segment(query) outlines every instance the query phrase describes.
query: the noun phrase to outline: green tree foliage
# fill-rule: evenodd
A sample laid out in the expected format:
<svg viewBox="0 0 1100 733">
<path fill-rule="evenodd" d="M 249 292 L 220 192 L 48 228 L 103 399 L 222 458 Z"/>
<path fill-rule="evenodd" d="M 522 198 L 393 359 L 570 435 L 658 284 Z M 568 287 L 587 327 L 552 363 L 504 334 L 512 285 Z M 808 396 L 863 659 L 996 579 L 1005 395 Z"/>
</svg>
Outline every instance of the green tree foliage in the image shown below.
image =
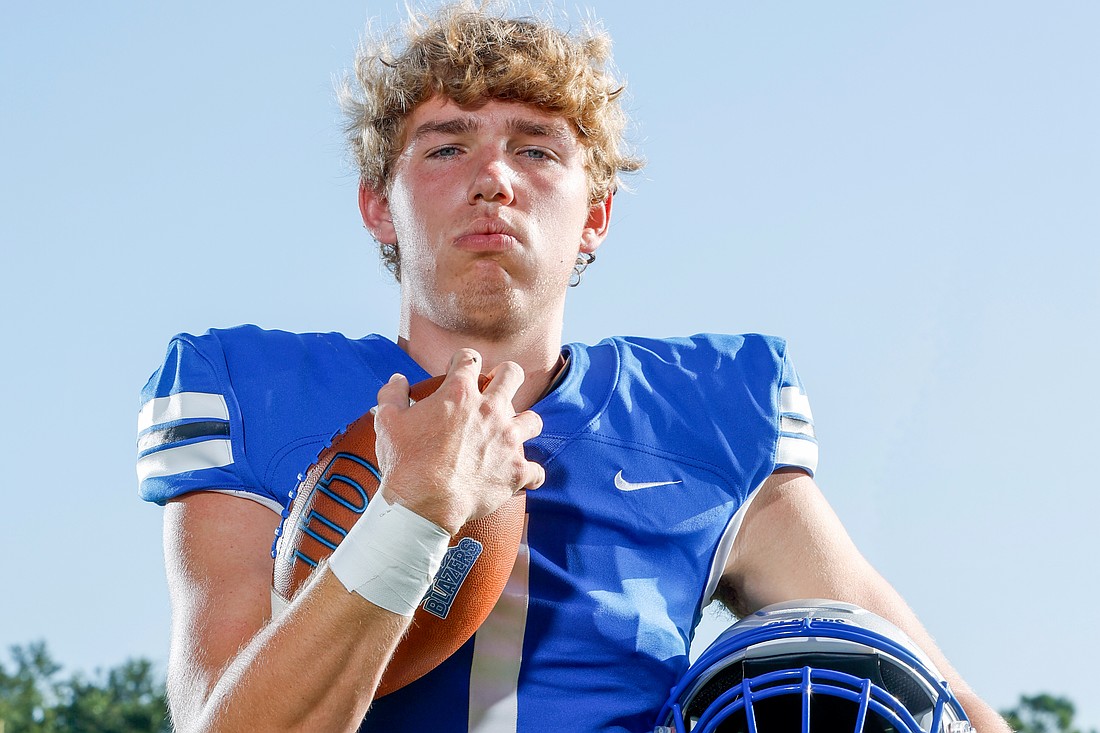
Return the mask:
<svg viewBox="0 0 1100 733">
<path fill-rule="evenodd" d="M 13 665 L 10 670 L 0 662 L 0 733 L 169 733 L 171 729 L 166 710 L 163 684 L 155 679 L 151 663 L 146 660 L 130 660 L 92 678 L 76 673 L 67 678 L 60 677 L 61 666 L 51 658 L 43 641 L 14 647 L 9 651 Z"/>
<path fill-rule="evenodd" d="M 1075 706 L 1069 699 L 1044 693 L 1032 696 L 1021 695 L 1019 703 L 1016 707 L 1000 712 L 1013 730 L 1019 733 L 1087 733 L 1074 725 Z M 1093 728 L 1090 733 L 1098 733 Z"/>
</svg>

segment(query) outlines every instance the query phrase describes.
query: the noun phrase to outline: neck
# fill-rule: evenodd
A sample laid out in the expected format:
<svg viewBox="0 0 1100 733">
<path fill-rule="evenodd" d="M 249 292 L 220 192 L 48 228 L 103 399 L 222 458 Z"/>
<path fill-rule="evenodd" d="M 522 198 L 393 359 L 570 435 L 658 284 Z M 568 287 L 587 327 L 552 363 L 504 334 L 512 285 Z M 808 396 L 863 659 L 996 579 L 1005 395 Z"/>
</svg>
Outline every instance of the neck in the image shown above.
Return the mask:
<svg viewBox="0 0 1100 733">
<path fill-rule="evenodd" d="M 473 348 L 483 356 L 483 373 L 488 374 L 504 361 L 512 361 L 524 368 L 525 380 L 513 399 L 513 404 L 517 412 L 529 409 L 549 390 L 561 367 L 561 322 L 543 332 L 517 334 L 507 339 L 491 340 L 445 330 L 428 323 L 406 322 L 396 343 L 432 376 L 445 374 L 453 354 L 460 348 Z"/>
</svg>

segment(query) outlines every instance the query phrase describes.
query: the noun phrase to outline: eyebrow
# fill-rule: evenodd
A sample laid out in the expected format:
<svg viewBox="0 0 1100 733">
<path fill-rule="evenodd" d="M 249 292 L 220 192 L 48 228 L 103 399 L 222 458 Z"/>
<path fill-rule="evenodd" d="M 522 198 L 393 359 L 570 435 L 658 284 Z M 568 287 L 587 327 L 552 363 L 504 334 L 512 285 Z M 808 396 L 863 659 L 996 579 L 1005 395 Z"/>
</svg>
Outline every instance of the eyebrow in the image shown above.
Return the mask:
<svg viewBox="0 0 1100 733">
<path fill-rule="evenodd" d="M 509 121 L 509 132 L 535 137 L 542 137 L 558 139 L 564 141 L 572 141 L 573 137 L 565 123 L 553 123 L 549 124 L 521 118 L 514 118 Z"/>
<path fill-rule="evenodd" d="M 522 118 L 513 118 L 507 121 L 508 131 L 513 134 L 554 139 L 566 142 L 575 140 L 565 123 L 544 123 Z M 417 140 L 430 134 L 456 135 L 474 133 L 480 130 L 483 125 L 474 117 L 457 117 L 450 119 L 426 122 L 418 126 L 412 135 L 410 140 Z"/>
<path fill-rule="evenodd" d="M 429 134 L 436 133 L 454 135 L 476 132 L 480 125 L 474 118 L 453 118 L 448 120 L 430 121 L 418 126 L 411 137 L 412 140 L 417 140 Z"/>
</svg>

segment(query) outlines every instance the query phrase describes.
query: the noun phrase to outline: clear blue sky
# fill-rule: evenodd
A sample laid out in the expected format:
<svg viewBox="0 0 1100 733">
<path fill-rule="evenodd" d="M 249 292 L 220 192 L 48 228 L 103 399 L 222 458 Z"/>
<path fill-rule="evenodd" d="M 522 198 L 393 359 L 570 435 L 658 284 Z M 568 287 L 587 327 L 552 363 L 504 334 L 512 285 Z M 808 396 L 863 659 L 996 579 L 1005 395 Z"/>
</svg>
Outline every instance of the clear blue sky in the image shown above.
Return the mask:
<svg viewBox="0 0 1100 733">
<path fill-rule="evenodd" d="M 1019 693 L 1046 690 L 1075 698 L 1085 725 L 1100 726 L 1093 662 L 1099 656 L 1096 522 L 1100 509 L 1094 477 L 1100 320 L 1100 5 L 1087 1 L 692 3 L 592 2 L 616 40 L 617 61 L 629 79 L 636 142 L 650 164 L 617 201 L 612 235 L 571 301 L 566 337 L 590 342 L 612 333 L 671 335 L 703 331 L 763 331 L 787 336 L 810 395 L 822 444 L 820 483 L 866 555 L 907 597 L 957 666 L 996 707 L 1013 704 Z M 395 331 L 396 294 L 360 224 L 331 89 L 369 16 L 399 18 L 398 2 L 68 2 L 0 6 L 0 287 L 3 508 L 0 518 L 0 648 L 44 637 L 67 668 L 90 670 L 139 654 L 164 662 L 169 627 L 158 509 L 137 500 L 133 467 L 137 393 L 174 333 L 248 322 L 294 330 Z"/>
</svg>

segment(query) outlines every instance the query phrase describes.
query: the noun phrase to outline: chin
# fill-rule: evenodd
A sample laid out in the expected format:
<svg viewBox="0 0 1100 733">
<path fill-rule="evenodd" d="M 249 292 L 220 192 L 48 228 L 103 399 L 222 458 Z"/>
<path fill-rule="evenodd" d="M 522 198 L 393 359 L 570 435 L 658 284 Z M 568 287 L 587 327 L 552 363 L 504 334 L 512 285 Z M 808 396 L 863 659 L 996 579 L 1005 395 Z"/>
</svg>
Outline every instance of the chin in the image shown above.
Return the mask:
<svg viewBox="0 0 1100 733">
<path fill-rule="evenodd" d="M 462 287 L 447 294 L 437 300 L 431 310 L 431 320 L 449 331 L 463 333 L 477 339 L 500 340 L 515 332 L 517 321 L 522 320 L 518 293 L 502 280 L 489 281 L 481 280 L 474 284 L 467 283 Z"/>
<path fill-rule="evenodd" d="M 454 313 L 457 329 L 476 337 L 492 341 L 502 340 L 522 330 L 529 319 L 517 305 L 514 291 L 498 290 L 494 292 L 482 292 L 460 296 Z"/>
<path fill-rule="evenodd" d="M 545 322 L 548 314 L 561 306 L 557 300 L 564 296 L 567 284 L 556 283 L 552 278 L 544 278 L 526 288 L 519 288 L 514 280 L 501 270 L 503 277 L 482 277 L 473 282 L 468 281 L 447 296 L 445 305 L 437 311 L 437 322 L 452 331 L 461 332 L 478 339 L 501 341 L 528 330 L 533 325 Z"/>
</svg>

